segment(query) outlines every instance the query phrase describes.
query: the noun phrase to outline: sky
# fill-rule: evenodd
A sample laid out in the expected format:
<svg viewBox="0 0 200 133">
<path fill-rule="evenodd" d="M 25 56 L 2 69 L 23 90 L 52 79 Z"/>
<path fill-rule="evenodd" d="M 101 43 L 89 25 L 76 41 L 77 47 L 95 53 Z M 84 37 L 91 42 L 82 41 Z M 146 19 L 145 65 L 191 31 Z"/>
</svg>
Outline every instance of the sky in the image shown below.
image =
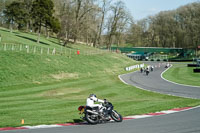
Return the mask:
<svg viewBox="0 0 200 133">
<path fill-rule="evenodd" d="M 135 21 L 142 19 L 151 15 L 154 15 L 160 12 L 161 11 L 173 10 L 176 9 L 181 6 L 194 2 L 198 1 L 200 0 L 122 0 L 126 5 L 126 6 L 132 15 Z"/>
</svg>

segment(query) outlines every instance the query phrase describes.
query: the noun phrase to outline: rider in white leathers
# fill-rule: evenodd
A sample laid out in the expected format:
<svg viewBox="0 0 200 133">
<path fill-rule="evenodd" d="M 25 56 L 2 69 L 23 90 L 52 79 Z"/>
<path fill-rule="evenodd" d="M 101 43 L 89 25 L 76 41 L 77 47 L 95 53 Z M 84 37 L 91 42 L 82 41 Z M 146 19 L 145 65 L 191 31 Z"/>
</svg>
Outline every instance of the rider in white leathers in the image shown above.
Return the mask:
<svg viewBox="0 0 200 133">
<path fill-rule="evenodd" d="M 102 104 L 93 104 L 96 102 L 104 103 L 105 101 L 97 98 L 96 95 L 92 94 L 91 93 L 87 99 L 86 104 L 86 106 L 93 107 L 91 108 L 96 107 L 98 107 L 100 111 L 101 107 L 102 109 Z"/>
</svg>

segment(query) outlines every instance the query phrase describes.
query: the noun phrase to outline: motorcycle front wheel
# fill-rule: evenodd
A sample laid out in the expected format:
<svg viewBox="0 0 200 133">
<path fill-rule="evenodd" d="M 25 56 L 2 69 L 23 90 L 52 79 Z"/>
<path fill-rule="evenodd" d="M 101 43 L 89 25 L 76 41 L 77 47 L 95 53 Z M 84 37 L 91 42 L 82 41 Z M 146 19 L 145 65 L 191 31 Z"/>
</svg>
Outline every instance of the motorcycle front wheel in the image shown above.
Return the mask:
<svg viewBox="0 0 200 133">
<path fill-rule="evenodd" d="M 118 122 L 122 122 L 123 118 L 122 117 L 117 111 L 113 110 L 112 109 L 111 117 L 114 121 Z"/>
<path fill-rule="evenodd" d="M 99 121 L 99 119 L 97 115 L 94 115 L 90 113 L 86 112 L 85 117 L 86 121 L 90 124 L 97 124 Z"/>
</svg>

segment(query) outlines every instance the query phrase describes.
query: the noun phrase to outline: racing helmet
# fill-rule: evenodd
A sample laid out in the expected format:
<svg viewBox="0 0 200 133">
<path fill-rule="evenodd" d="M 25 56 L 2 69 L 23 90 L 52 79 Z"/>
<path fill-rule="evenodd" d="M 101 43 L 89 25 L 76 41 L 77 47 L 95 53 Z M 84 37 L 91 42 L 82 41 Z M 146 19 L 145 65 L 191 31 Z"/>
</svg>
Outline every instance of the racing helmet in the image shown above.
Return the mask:
<svg viewBox="0 0 200 133">
<path fill-rule="evenodd" d="M 96 97 L 96 95 L 94 94 L 90 94 L 89 97 Z"/>
</svg>

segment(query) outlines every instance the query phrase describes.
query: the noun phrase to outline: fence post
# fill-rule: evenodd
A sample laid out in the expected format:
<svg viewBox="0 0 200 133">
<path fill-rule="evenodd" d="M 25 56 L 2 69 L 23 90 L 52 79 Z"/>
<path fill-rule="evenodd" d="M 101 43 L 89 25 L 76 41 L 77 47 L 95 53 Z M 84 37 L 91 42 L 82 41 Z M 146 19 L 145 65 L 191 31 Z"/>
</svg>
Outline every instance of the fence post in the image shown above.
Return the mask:
<svg viewBox="0 0 200 133">
<path fill-rule="evenodd" d="M 61 45 L 61 52 L 60 52 L 62 56 L 63 52 L 62 47 Z"/>
<path fill-rule="evenodd" d="M 29 48 L 26 44 L 25 48 L 28 50 L 26 50 L 28 54 L 29 52 Z"/>
<path fill-rule="evenodd" d="M 52 52 L 52 55 L 55 55 L 56 51 L 55 47 Z"/>
<path fill-rule="evenodd" d="M 34 46 L 34 55 L 36 52 L 36 46 Z"/>
<path fill-rule="evenodd" d="M 22 50 L 22 45 L 20 44 L 19 52 L 20 51 Z"/>
<path fill-rule="evenodd" d="M 49 56 L 49 51 L 50 51 L 48 47 L 47 55 L 48 54 Z"/>
<path fill-rule="evenodd" d="M 41 48 L 41 54 L 43 54 L 43 48 Z"/>
<path fill-rule="evenodd" d="M 4 51 L 6 51 L 6 42 L 4 45 Z"/>
<path fill-rule="evenodd" d="M 14 50 L 14 45 L 12 43 L 12 48 L 11 48 L 13 52 Z"/>
</svg>

